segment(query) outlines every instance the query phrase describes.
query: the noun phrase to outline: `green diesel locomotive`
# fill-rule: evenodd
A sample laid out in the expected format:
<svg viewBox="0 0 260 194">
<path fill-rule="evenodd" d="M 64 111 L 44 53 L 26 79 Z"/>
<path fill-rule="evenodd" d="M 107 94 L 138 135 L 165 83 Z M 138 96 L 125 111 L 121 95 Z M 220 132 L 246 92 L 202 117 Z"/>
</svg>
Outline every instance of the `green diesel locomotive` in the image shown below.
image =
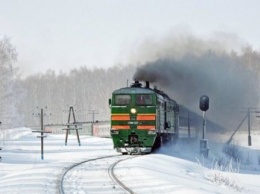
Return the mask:
<svg viewBox="0 0 260 194">
<path fill-rule="evenodd" d="M 179 107 L 177 103 L 160 90 L 149 88 L 149 82 L 143 87 L 139 81 L 135 81 L 130 87 L 127 87 L 116 90 L 112 93 L 112 99 L 109 99 L 109 103 L 111 110 L 111 135 L 115 149 L 123 154 L 140 153 L 148 153 L 160 147 L 164 143 L 168 141 L 173 141 L 178 137 L 179 129 Z"/>
</svg>

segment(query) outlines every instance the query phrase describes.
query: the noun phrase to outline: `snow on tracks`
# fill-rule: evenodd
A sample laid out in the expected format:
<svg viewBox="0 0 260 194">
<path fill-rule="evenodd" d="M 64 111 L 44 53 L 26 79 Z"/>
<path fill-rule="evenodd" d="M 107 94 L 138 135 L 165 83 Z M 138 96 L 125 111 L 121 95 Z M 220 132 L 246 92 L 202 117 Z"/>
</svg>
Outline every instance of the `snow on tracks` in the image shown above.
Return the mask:
<svg viewBox="0 0 260 194">
<path fill-rule="evenodd" d="M 125 186 L 115 175 L 113 171 L 116 164 L 124 160 L 133 158 L 133 156 L 113 155 L 109 156 L 100 157 L 83 161 L 78 163 L 71 166 L 63 173 L 60 184 L 60 194 L 71 193 L 124 193 L 128 192 L 129 193 L 133 193 L 133 191 Z"/>
</svg>

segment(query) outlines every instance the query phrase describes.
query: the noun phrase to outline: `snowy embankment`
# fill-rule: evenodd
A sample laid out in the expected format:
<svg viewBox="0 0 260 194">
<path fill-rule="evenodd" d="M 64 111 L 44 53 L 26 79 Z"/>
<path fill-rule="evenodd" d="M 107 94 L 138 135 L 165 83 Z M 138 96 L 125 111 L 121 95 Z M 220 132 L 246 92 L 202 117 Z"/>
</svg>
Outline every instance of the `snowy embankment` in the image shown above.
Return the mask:
<svg viewBox="0 0 260 194">
<path fill-rule="evenodd" d="M 19 138 L 21 136 L 26 134 L 31 133 L 31 129 L 27 128 L 15 128 L 13 129 L 1 129 L 0 132 L 0 139 L 2 144 L 4 144 L 6 140 L 7 141 Z"/>
<path fill-rule="evenodd" d="M 250 168 L 246 168 L 246 164 L 242 163 L 238 166 L 230 163 L 229 168 L 225 170 L 230 172 L 222 172 L 224 165 L 214 165 L 214 161 L 221 156 L 221 144 L 213 143 L 209 142 L 210 150 L 210 155 L 208 159 L 204 159 L 198 155 L 199 147 L 198 141 L 189 144 L 179 141 L 175 145 L 164 147 L 155 153 L 138 157 L 119 163 L 116 167 L 115 173 L 121 181 L 132 189 L 136 193 L 240 193 L 260 193 L 259 179 L 260 177 L 258 169 L 249 172 Z M 77 140 L 75 136 L 69 134 L 68 145 L 64 145 L 65 135 L 49 135 L 44 140 L 44 160 L 40 160 L 40 140 L 35 133 L 31 133 L 31 130 L 23 128 L 18 134 L 17 130 L 6 132 L 5 139 L 1 136 L 0 142 L 3 149 L 1 153 L 2 161 L 0 164 L 0 193 L 58 193 L 59 179 L 64 169 L 72 164 L 84 159 L 88 159 L 106 155 L 111 155 L 116 154 L 113 148 L 111 139 L 86 136 L 80 136 L 82 146 L 78 146 Z M 74 193 L 91 193 L 90 191 L 84 190 L 80 190 L 81 186 L 73 182 L 74 188 Z M 247 174 L 236 173 L 241 166 L 247 170 Z M 82 173 L 91 173 L 88 171 L 77 174 L 80 181 Z M 95 184 L 102 186 L 102 178 Z M 114 191 L 118 193 L 118 188 Z M 15 136 L 11 134 L 15 132 Z"/>
</svg>

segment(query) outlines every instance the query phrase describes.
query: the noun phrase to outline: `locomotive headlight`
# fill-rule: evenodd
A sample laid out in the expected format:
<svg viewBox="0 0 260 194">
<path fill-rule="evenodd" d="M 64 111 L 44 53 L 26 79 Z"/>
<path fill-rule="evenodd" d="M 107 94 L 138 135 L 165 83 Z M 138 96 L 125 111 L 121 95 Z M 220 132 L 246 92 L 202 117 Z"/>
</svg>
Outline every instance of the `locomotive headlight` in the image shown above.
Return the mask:
<svg viewBox="0 0 260 194">
<path fill-rule="evenodd" d="M 130 112 L 133 114 L 137 114 L 135 113 L 137 112 L 135 108 L 131 108 Z"/>
</svg>

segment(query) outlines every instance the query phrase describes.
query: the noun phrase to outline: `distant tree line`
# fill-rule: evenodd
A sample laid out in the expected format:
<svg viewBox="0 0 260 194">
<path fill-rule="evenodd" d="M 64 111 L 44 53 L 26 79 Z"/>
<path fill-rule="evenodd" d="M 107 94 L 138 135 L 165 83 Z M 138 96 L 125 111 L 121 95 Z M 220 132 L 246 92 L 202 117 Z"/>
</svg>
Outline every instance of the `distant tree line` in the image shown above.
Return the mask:
<svg viewBox="0 0 260 194">
<path fill-rule="evenodd" d="M 26 90 L 26 96 L 18 108 L 24 116 L 26 125 L 35 125 L 39 123 L 39 118 L 33 116 L 38 113 L 40 108 L 44 108 L 45 114 L 46 112 L 45 123 L 67 123 L 69 106 L 73 106 L 74 108 L 77 121 L 92 121 L 92 114 L 91 110 L 96 110 L 95 120 L 109 120 L 109 107 L 108 100 L 111 96 L 112 91 L 118 88 L 127 86 L 127 79 L 131 80 L 135 68 L 132 66 L 122 67 L 124 66 L 116 66 L 106 69 L 101 68 L 91 69 L 84 67 L 72 70 L 68 73 L 61 73 L 56 75 L 54 71 L 50 70 L 43 74 L 38 74 L 28 77 L 24 80 L 21 80 L 21 86 Z"/>
</svg>

